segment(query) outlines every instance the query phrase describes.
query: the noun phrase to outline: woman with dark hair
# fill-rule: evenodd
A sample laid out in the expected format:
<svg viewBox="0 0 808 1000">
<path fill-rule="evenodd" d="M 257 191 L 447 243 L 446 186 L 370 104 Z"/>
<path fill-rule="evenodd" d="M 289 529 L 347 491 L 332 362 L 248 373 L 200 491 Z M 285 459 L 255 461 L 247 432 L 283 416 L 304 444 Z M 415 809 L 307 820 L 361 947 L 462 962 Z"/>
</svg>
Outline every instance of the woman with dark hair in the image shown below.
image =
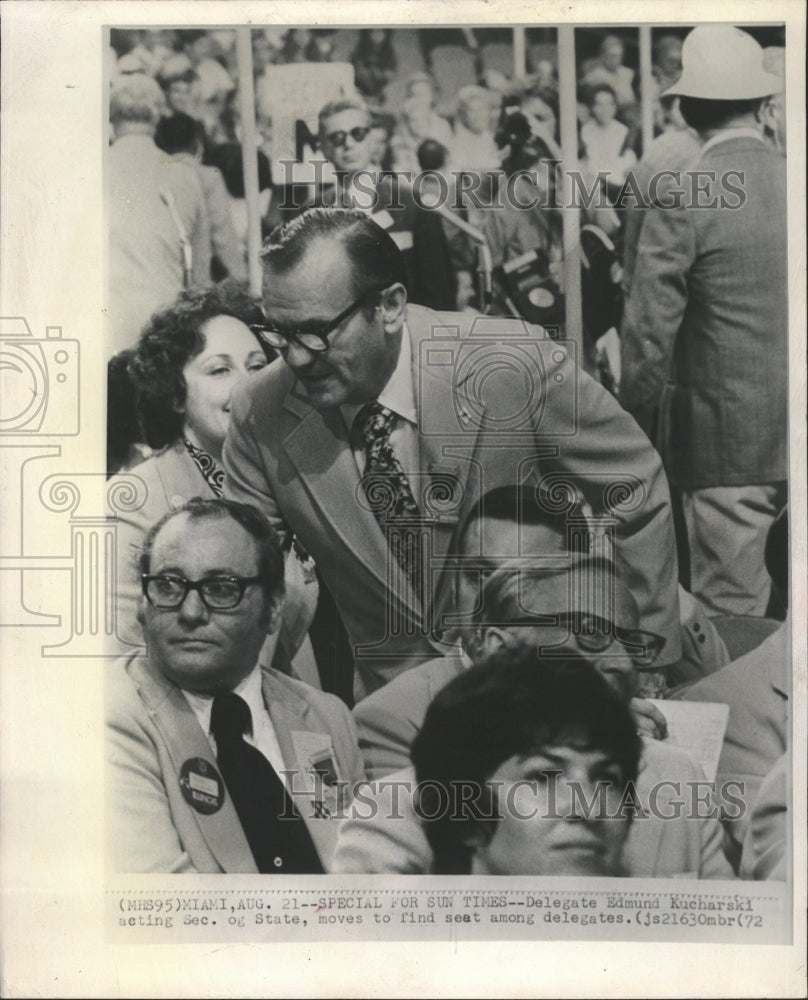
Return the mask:
<svg viewBox="0 0 808 1000">
<path fill-rule="evenodd" d="M 266 366 L 272 355 L 248 325 L 262 323 L 264 317 L 255 302 L 235 283 L 225 282 L 219 285 L 184 291 L 173 305 L 155 314 L 144 329 L 128 368 L 135 388 L 138 416 L 146 443 L 159 451 L 125 476 L 111 480 L 110 489 L 137 494 L 129 506 L 138 508 L 119 515 L 117 537 L 117 600 L 118 636 L 128 642 L 143 642 L 136 618 L 140 595 L 138 556 L 148 530 L 167 512 L 194 497 L 221 497 L 223 488 L 222 449 L 229 422 L 230 397 L 237 382 Z M 292 547 L 286 557 L 287 598 L 279 641 L 281 664 L 287 666 L 306 634 L 316 605 L 317 589 L 312 565 Z"/>
</svg>

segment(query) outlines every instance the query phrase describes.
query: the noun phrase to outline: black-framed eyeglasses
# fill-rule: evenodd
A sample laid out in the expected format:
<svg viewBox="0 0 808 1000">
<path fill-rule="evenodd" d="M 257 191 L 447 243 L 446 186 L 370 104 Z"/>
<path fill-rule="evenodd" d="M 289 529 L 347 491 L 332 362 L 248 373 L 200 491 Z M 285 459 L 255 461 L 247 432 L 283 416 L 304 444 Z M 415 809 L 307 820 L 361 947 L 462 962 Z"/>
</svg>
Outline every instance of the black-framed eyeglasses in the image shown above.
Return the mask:
<svg viewBox="0 0 808 1000">
<path fill-rule="evenodd" d="M 339 130 L 325 134 L 325 139 L 331 146 L 339 148 L 345 146 L 348 135 L 357 144 L 363 142 L 367 137 L 372 129 L 368 126 L 358 126 L 348 130 Z"/>
<path fill-rule="evenodd" d="M 205 607 L 210 611 L 231 610 L 237 607 L 243 599 L 247 587 L 261 581 L 262 577 L 215 576 L 191 582 L 182 577 L 170 574 L 143 574 L 141 578 L 143 594 L 154 608 L 162 610 L 175 610 L 181 607 L 190 591 L 196 591 Z"/>
<path fill-rule="evenodd" d="M 657 659 L 664 645 L 664 639 L 654 633 L 638 629 L 627 629 L 616 626 L 606 620 L 596 616 L 583 613 L 574 612 L 565 614 L 549 615 L 537 615 L 509 622 L 510 626 L 556 626 L 566 628 L 575 639 L 579 648 L 585 652 L 603 653 L 615 640 L 620 643 L 637 666 L 650 668 Z"/>
<path fill-rule="evenodd" d="M 282 331 L 259 324 L 250 325 L 251 331 L 272 347 L 280 351 L 288 349 L 293 341 L 312 353 L 323 353 L 329 349 L 328 337 L 344 322 L 363 305 L 369 296 L 380 292 L 389 286 L 375 286 L 366 290 L 337 316 L 328 322 L 308 324 L 307 328 Z"/>
</svg>

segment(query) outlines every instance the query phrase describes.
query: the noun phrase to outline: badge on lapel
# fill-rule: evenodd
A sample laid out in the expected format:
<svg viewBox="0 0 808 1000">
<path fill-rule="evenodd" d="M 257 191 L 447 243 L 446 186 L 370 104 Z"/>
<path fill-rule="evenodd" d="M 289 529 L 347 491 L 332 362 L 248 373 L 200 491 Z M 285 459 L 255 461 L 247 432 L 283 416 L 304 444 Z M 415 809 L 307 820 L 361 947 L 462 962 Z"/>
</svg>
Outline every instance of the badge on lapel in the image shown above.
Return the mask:
<svg viewBox="0 0 808 1000">
<path fill-rule="evenodd" d="M 294 784 L 304 795 L 312 800 L 312 816 L 326 818 L 338 810 L 339 805 L 340 779 L 336 761 L 336 757 L 330 735 L 308 731 L 292 731 L 292 737 L 300 770 L 300 780 Z"/>
<path fill-rule="evenodd" d="M 214 766 L 203 758 L 195 757 L 187 760 L 183 763 L 180 773 L 180 786 L 184 799 L 197 811 L 206 815 L 212 814 L 218 811 L 224 803 L 225 795 L 223 780 Z"/>
</svg>

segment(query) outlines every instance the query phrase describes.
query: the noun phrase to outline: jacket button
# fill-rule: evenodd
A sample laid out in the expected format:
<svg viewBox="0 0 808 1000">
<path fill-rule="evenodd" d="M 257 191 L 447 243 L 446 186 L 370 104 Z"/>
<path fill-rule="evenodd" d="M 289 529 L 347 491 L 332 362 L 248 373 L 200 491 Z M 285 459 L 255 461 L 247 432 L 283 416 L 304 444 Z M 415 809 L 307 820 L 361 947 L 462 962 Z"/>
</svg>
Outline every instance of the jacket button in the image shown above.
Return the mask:
<svg viewBox="0 0 808 1000">
<path fill-rule="evenodd" d="M 706 638 L 703 634 L 698 636 L 698 640 L 700 643 L 704 643 L 706 640 Z"/>
<path fill-rule="evenodd" d="M 693 628 L 696 633 L 700 632 L 701 628 L 699 624 L 698 623 L 694 623 Z"/>
<path fill-rule="evenodd" d="M 274 857 L 273 862 L 274 866 L 278 868 L 282 867 L 283 863 L 282 859 L 279 857 Z"/>
</svg>

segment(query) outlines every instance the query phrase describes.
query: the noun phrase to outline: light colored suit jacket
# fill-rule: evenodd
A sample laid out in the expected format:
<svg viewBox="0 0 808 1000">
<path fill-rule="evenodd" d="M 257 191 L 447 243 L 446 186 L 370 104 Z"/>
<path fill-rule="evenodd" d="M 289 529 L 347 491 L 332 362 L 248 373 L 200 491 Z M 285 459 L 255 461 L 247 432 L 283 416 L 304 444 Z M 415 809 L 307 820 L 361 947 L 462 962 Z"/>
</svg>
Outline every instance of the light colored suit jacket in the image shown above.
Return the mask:
<svg viewBox="0 0 808 1000">
<path fill-rule="evenodd" d="M 691 815 L 691 785 L 706 780 L 703 771 L 688 755 L 675 748 L 653 740 L 645 740 L 636 789 L 637 800 L 649 816 L 632 820 L 623 855 L 625 872 L 632 877 L 655 878 L 734 879 L 733 871 L 722 850 L 723 832 L 717 817 Z M 431 849 L 413 806 L 415 776 L 412 768 L 405 768 L 360 791 L 340 827 L 333 869 L 337 873 L 373 874 L 378 873 L 429 874 L 432 863 Z"/>
<path fill-rule="evenodd" d="M 150 137 L 143 135 L 124 135 L 116 140 L 107 154 L 109 241 L 109 309 L 106 345 L 107 357 L 135 345 L 142 328 L 154 311 L 170 305 L 183 288 L 183 258 L 179 233 L 170 211 L 160 195 L 164 192 L 173 197 L 177 213 L 192 249 L 191 285 L 200 286 L 210 282 L 211 241 L 208 214 L 200 181 L 192 165 L 176 161 L 158 148 Z"/>
<path fill-rule="evenodd" d="M 147 659 L 131 658 L 116 661 L 107 678 L 106 700 L 108 861 L 112 870 L 125 873 L 148 872 L 256 873 L 255 863 L 230 796 L 226 792 L 219 808 L 212 812 L 199 812 L 185 797 L 180 781 L 184 764 L 200 758 L 208 774 L 216 770 L 216 760 L 206 735 L 181 691 Z M 330 867 L 338 824 L 332 819 L 350 795 L 349 787 L 313 781 L 313 762 L 330 757 L 337 780 L 352 785 L 364 777 L 352 717 L 340 700 L 272 670 L 263 668 L 262 692 L 287 769 L 294 772 L 295 803 L 308 828 L 326 871 Z"/>
<path fill-rule="evenodd" d="M 116 635 L 127 644 L 142 646 L 144 641 L 136 616 L 141 597 L 139 558 L 147 533 L 164 515 L 195 497 L 213 498 L 213 491 L 180 440 L 128 471 L 110 479 L 108 494 L 120 501 L 115 508 L 118 515 L 116 534 Z M 306 582 L 294 552 L 290 551 L 286 559 L 286 596 L 279 639 L 288 658 L 293 657 L 307 632 L 315 611 L 317 599 L 317 581 Z"/>
<path fill-rule="evenodd" d="M 406 322 L 412 342 L 413 377 L 418 423 L 421 509 L 430 519 L 434 626 L 441 626 L 443 610 L 453 607 L 454 572 L 445 566 L 460 524 L 482 494 L 504 485 L 570 482 L 599 513 L 609 506 L 616 518 L 616 549 L 645 626 L 668 640 L 660 662 L 675 662 L 680 656 L 676 556 L 667 482 L 658 456 L 634 422 L 603 388 L 579 369 L 569 349 L 520 321 L 431 311 L 409 305 Z M 226 495 L 260 506 L 280 529 L 292 529 L 315 560 L 334 597 L 357 655 L 358 668 L 368 692 L 401 672 L 435 655 L 436 647 L 422 621 L 422 610 L 410 590 L 362 493 L 358 471 L 340 409 L 314 410 L 291 370 L 281 360 L 241 384 L 233 395 L 229 433 L 225 445 Z"/>
<path fill-rule="evenodd" d="M 730 712 L 717 772 L 717 783 L 740 782 L 740 789 L 733 789 L 733 795 L 742 797 L 746 807 L 745 814 L 733 822 L 727 822 L 728 831 L 739 851 L 746 831 L 750 813 L 763 780 L 787 749 L 789 726 L 789 696 L 791 688 L 791 664 L 790 623 L 789 619 L 757 648 L 686 689 L 682 695 L 682 700 L 726 703 Z"/>
<path fill-rule="evenodd" d="M 689 168 L 712 172 L 712 180 L 701 174 L 702 194 L 686 194 L 686 200 L 725 199 L 727 207 L 651 208 L 643 224 L 623 323 L 621 401 L 647 430 L 655 407 L 661 407 L 657 441 L 672 480 L 684 489 L 777 482 L 787 479 L 787 443 L 788 305 L 785 161 L 761 141 L 741 135 L 706 149 Z M 660 186 L 659 200 L 674 194 Z"/>
</svg>

